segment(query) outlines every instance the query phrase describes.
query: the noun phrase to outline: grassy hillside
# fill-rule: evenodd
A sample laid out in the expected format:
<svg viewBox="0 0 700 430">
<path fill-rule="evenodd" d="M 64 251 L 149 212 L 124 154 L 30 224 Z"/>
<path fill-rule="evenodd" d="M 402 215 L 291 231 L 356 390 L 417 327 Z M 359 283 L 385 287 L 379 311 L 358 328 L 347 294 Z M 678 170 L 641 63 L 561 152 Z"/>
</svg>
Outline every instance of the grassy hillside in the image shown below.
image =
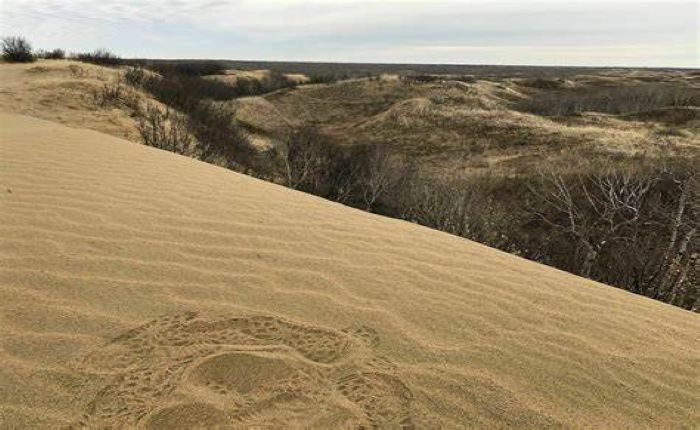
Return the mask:
<svg viewBox="0 0 700 430">
<path fill-rule="evenodd" d="M 547 267 L 441 232 L 363 212 L 184 157 L 94 132 L 4 112 L 0 117 L 1 184 L 0 239 L 0 428 L 108 427 L 187 428 L 194 426 L 351 428 L 375 426 L 382 428 L 541 427 L 653 428 L 689 427 L 698 420 L 700 353 L 696 347 L 700 321 L 695 314 Z"/>
<path fill-rule="evenodd" d="M 355 80 L 326 85 L 304 86 L 263 96 L 236 100 L 238 119 L 255 132 L 272 139 L 282 139 L 290 128 L 304 123 L 318 125 L 323 132 L 343 144 L 371 143 L 389 147 L 400 153 L 415 156 L 443 171 L 483 171 L 532 174 L 539 166 L 554 164 L 570 166 L 610 157 L 629 157 L 634 155 L 696 157 L 700 154 L 699 125 L 700 83 L 687 72 L 609 72 L 599 75 L 575 75 L 567 78 L 482 80 L 467 82 L 452 80 L 450 76 L 436 77 L 436 82 L 418 82 L 391 76 L 368 80 Z M 566 115 L 538 115 L 535 103 L 556 107 L 567 98 L 578 100 L 584 95 L 596 92 L 607 94 L 618 88 L 619 108 L 614 112 L 606 112 L 607 105 L 592 105 Z M 646 107 L 636 103 L 623 104 L 634 95 L 651 91 L 651 85 L 662 94 L 684 94 L 683 109 L 659 107 L 670 101 L 652 99 Z"/>
</svg>

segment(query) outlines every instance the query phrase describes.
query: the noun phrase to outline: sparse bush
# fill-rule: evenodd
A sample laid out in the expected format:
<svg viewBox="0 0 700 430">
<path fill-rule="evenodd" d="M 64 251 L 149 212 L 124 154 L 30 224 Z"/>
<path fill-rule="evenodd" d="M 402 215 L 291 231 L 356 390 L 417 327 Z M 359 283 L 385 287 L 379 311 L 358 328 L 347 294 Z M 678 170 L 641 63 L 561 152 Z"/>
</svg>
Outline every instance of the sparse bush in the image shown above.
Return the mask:
<svg viewBox="0 0 700 430">
<path fill-rule="evenodd" d="M 408 164 L 403 167 L 404 172 L 390 193 L 386 194 L 383 204 L 391 215 L 402 219 L 473 240 L 495 247 L 513 252 L 516 248 L 514 244 L 514 234 L 516 213 L 510 210 L 499 197 L 503 179 L 489 176 L 480 176 L 469 178 L 459 178 L 439 177 L 424 172 L 416 166 Z"/>
<path fill-rule="evenodd" d="M 392 165 L 392 158 L 390 153 L 385 147 L 381 146 L 371 145 L 365 153 L 365 157 L 361 159 L 363 168 L 360 184 L 361 195 L 364 205 L 364 209 L 371 212 L 378 203 L 380 203 L 385 194 L 391 191 L 398 182 L 403 179 L 404 172 Z"/>
<path fill-rule="evenodd" d="M 139 67 L 130 67 L 124 72 L 123 77 L 124 81 L 128 84 L 135 87 L 142 87 L 147 77 L 146 72 L 143 68 Z"/>
<path fill-rule="evenodd" d="M 561 89 L 566 86 L 566 80 L 559 78 L 543 78 L 540 77 L 536 78 L 526 79 L 521 82 L 521 85 L 529 87 L 534 88 L 549 90 Z"/>
<path fill-rule="evenodd" d="M 243 77 L 239 77 L 234 83 L 229 83 L 223 82 L 215 78 L 203 79 L 198 77 L 194 78 L 180 77 L 179 80 L 189 80 L 188 85 L 196 89 L 200 97 L 207 98 L 214 100 L 228 100 L 239 97 L 260 95 L 268 93 L 284 88 L 291 88 L 296 87 L 296 83 L 280 73 L 276 72 L 270 72 L 269 75 L 261 79 Z"/>
<path fill-rule="evenodd" d="M 32 62 L 36 60 L 36 58 L 33 53 L 31 45 L 24 37 L 6 37 L 1 40 L 2 50 L 2 57 L 7 62 Z"/>
<path fill-rule="evenodd" d="M 98 49 L 88 53 L 80 53 L 74 54 L 74 58 L 79 61 L 103 66 L 119 66 L 122 62 L 121 58 L 109 51 L 105 49 Z"/>
<path fill-rule="evenodd" d="M 230 100 L 237 97 L 259 95 L 267 93 L 283 88 L 292 88 L 296 86 L 295 82 L 278 72 L 272 72 L 263 79 L 240 77 L 233 83 L 225 82 L 209 74 L 223 71 L 225 66 L 218 62 L 195 62 L 193 63 L 172 63 L 159 64 L 151 68 L 158 74 L 146 76 L 145 70 L 139 66 L 131 68 L 124 73 L 125 81 L 131 85 L 139 87 L 151 93 L 160 101 L 184 111 L 190 109 L 187 105 L 200 100 L 208 99 L 218 101 Z"/>
<path fill-rule="evenodd" d="M 373 211 L 382 204 L 382 197 L 394 190 L 395 185 L 402 180 L 403 170 L 385 147 L 370 144 L 342 147 L 334 143 L 312 126 L 307 125 L 293 131 L 282 146 L 277 148 L 276 159 L 280 164 L 281 183 L 289 187 L 313 194 L 351 206 Z"/>
<path fill-rule="evenodd" d="M 412 75 L 407 75 L 400 77 L 404 82 L 411 83 L 429 83 L 438 82 L 444 80 L 445 76 L 432 75 L 424 74 Z"/>
<path fill-rule="evenodd" d="M 146 91 L 169 108 L 164 112 L 149 106 L 143 111 L 135 110 L 139 120 L 139 129 L 145 144 L 180 153 L 187 152 L 205 161 L 222 165 L 235 170 L 250 172 L 258 157 L 256 152 L 235 120 L 235 112 L 221 103 L 214 103 L 210 99 L 224 98 L 231 95 L 230 87 L 221 82 L 202 78 L 197 75 L 182 74 L 175 72 L 173 68 L 161 69 L 165 74 L 150 73 L 139 67 L 130 67 L 122 75 L 123 82 Z M 107 100 L 119 99 L 122 95 L 117 88 L 107 87 L 103 91 Z"/>
<path fill-rule="evenodd" d="M 40 51 L 37 55 L 37 57 L 44 59 L 51 59 L 55 60 L 60 59 L 64 59 L 65 57 L 65 51 L 62 49 L 53 49 L 55 50 L 44 51 Z"/>
<path fill-rule="evenodd" d="M 227 70 L 226 64 L 218 61 L 192 61 L 190 62 L 162 63 L 152 66 L 153 70 L 163 75 L 167 75 L 174 74 L 190 76 L 201 76 L 221 74 Z"/>
<path fill-rule="evenodd" d="M 193 92 L 196 92 L 199 98 L 209 99 L 219 101 L 229 100 L 246 94 L 241 91 L 240 85 L 230 84 L 221 81 L 217 79 L 203 79 L 199 77 L 194 77 L 184 76 L 179 78 L 181 85 L 191 88 Z"/>
<path fill-rule="evenodd" d="M 309 76 L 309 84 L 328 84 L 336 82 L 341 79 L 332 73 L 320 73 L 318 74 L 314 74 Z"/>
<path fill-rule="evenodd" d="M 252 148 L 247 138 L 235 120 L 235 112 L 225 105 L 202 101 L 197 104 L 195 108 L 189 111 L 190 125 L 190 130 L 199 143 L 200 158 L 210 161 L 222 160 L 228 168 L 240 171 L 249 171 L 254 162 L 256 155 L 256 150 Z"/>
<path fill-rule="evenodd" d="M 127 86 L 123 85 L 120 81 L 115 81 L 117 82 L 106 83 L 92 91 L 93 100 L 97 106 L 103 107 L 116 106 L 122 106 L 127 108 L 134 112 L 138 112 L 140 109 L 139 99 L 137 94 Z"/>
<path fill-rule="evenodd" d="M 267 77 L 263 79 L 263 84 L 264 92 L 270 92 L 275 91 L 279 89 L 286 88 L 293 88 L 297 86 L 297 84 L 294 80 L 290 79 L 282 73 L 272 70 Z"/>
<path fill-rule="evenodd" d="M 107 83 L 93 90 L 93 99 L 97 105 L 102 107 L 119 104 L 126 89 L 123 86 L 117 83 Z"/>
<path fill-rule="evenodd" d="M 666 136 L 687 137 L 689 133 L 692 137 L 692 133 L 675 126 L 666 126 L 668 127 L 663 127 L 656 131 L 656 134 L 662 136 Z"/>
<path fill-rule="evenodd" d="M 160 102 L 179 111 L 186 117 L 187 121 L 178 121 L 178 135 L 183 135 L 179 130 L 184 123 L 188 134 L 196 140 L 195 147 L 192 152 L 200 159 L 217 164 L 222 164 L 231 169 L 250 172 L 258 157 L 255 149 L 250 146 L 247 138 L 235 120 L 235 112 L 221 103 L 214 103 L 210 99 L 225 99 L 234 95 L 230 86 L 219 81 L 206 79 L 196 75 L 186 75 L 175 72 L 173 68 L 163 69 L 164 75 L 150 74 L 139 68 L 129 68 L 123 76 L 125 83 L 141 88 L 154 96 Z M 153 113 L 146 117 L 143 130 L 158 131 L 158 136 L 150 141 L 168 141 L 168 136 L 160 125 L 162 121 Z"/>
<path fill-rule="evenodd" d="M 139 114 L 138 128 L 144 144 L 180 154 L 191 154 L 195 146 L 195 142 L 189 131 L 188 121 L 185 116 L 167 108 L 163 111 L 156 107 L 148 105 L 144 111 Z"/>
<path fill-rule="evenodd" d="M 332 169 L 333 154 L 329 142 L 320 134 L 316 128 L 309 126 L 305 126 L 294 131 L 290 134 L 282 151 L 284 182 L 285 186 L 318 195 L 325 196 L 329 194 L 327 178 Z"/>
</svg>

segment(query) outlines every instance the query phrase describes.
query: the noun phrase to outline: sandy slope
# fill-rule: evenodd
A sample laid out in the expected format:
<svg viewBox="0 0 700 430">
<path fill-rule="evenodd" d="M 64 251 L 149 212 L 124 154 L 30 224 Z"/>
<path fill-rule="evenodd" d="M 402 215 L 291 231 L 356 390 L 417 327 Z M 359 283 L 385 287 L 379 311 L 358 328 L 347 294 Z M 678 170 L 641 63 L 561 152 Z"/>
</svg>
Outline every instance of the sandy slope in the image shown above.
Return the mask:
<svg viewBox="0 0 700 430">
<path fill-rule="evenodd" d="M 519 427 L 690 427 L 698 422 L 700 363 L 698 315 L 582 279 L 429 229 L 364 213 L 189 159 L 90 131 L 75 129 L 28 117 L 0 113 L 0 360 L 0 428 L 58 427 L 68 425 L 177 428 L 204 425 L 355 428 L 359 424 L 376 424 L 382 428 L 510 426 Z"/>
</svg>

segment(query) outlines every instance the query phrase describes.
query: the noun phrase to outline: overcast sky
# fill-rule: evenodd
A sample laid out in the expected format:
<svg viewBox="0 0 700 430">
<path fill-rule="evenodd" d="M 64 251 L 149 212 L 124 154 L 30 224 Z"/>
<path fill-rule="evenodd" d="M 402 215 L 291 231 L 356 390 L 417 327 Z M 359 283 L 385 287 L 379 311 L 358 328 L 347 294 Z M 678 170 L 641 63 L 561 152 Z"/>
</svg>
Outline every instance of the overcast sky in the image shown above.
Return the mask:
<svg viewBox="0 0 700 430">
<path fill-rule="evenodd" d="M 0 34 L 5 35 L 24 35 L 38 48 L 62 47 L 70 52 L 105 47 L 124 57 L 175 58 L 203 58 L 324 61 L 486 64 L 673 66 L 700 67 L 698 0 L 580 0 L 576 1 L 550 0 L 491 1 L 485 0 L 376 0 L 161 0 L 139 1 L 111 0 L 0 0 Z"/>
</svg>

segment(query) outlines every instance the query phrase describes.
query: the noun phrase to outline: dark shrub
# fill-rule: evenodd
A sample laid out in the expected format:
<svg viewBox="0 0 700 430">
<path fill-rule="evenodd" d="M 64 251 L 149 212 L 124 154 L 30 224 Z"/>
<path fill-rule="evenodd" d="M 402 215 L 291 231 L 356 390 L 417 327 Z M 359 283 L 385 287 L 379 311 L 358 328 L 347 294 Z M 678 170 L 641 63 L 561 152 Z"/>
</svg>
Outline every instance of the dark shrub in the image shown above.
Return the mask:
<svg viewBox="0 0 700 430">
<path fill-rule="evenodd" d="M 163 75 L 172 74 L 177 74 L 191 76 L 201 76 L 221 74 L 227 69 L 226 65 L 224 63 L 215 61 L 200 61 L 196 62 L 185 62 L 171 63 L 157 64 L 153 66 L 153 70 Z"/>
<path fill-rule="evenodd" d="M 153 106 L 147 106 L 145 110 L 140 113 L 139 122 L 137 127 L 141 135 L 143 142 L 147 145 L 181 154 L 189 154 L 195 144 L 194 140 L 189 131 L 188 122 L 187 118 L 183 115 L 169 109 L 163 111 Z"/>
<path fill-rule="evenodd" d="M 145 70 L 139 67 L 129 67 L 124 73 L 123 78 L 126 83 L 135 87 L 142 87 L 147 78 Z"/>
<path fill-rule="evenodd" d="M 107 66 L 116 66 L 121 64 L 122 62 L 121 58 L 107 50 L 103 49 L 98 49 L 88 53 L 79 53 L 74 55 L 75 59 L 79 61 L 98 65 Z"/>
<path fill-rule="evenodd" d="M 423 74 L 418 75 L 411 75 L 403 76 L 402 78 L 405 82 L 412 83 L 427 83 L 438 82 L 444 80 L 446 76 L 431 75 Z"/>
<path fill-rule="evenodd" d="M 477 78 L 473 75 L 460 75 L 452 78 L 452 80 L 453 80 L 466 83 L 475 83 L 477 82 Z"/>
<path fill-rule="evenodd" d="M 579 114 L 583 112 L 596 112 L 614 114 L 625 114 L 638 113 L 656 109 L 681 106 L 697 106 L 700 102 L 700 91 L 670 85 L 656 84 L 643 84 L 631 86 L 623 86 L 608 88 L 592 88 L 557 90 L 548 90 L 532 95 L 530 99 L 518 103 L 514 108 L 539 115 L 552 116 L 562 116 Z"/>
<path fill-rule="evenodd" d="M 1 40 L 2 50 L 2 56 L 5 61 L 10 62 L 32 62 L 36 59 L 32 52 L 31 44 L 23 37 L 6 37 Z"/>
<path fill-rule="evenodd" d="M 521 82 L 521 85 L 533 88 L 553 90 L 558 89 L 564 88 L 566 83 L 563 79 L 549 78 L 540 78 L 535 78 L 527 79 Z"/>
<path fill-rule="evenodd" d="M 62 49 L 53 49 L 55 50 L 46 51 L 42 51 L 36 55 L 39 56 L 37 57 L 44 59 L 64 59 L 65 57 L 65 51 Z"/>
<path fill-rule="evenodd" d="M 209 102 L 199 102 L 194 108 L 189 111 L 190 125 L 190 130 L 199 143 L 199 157 L 206 161 L 225 160 L 226 167 L 236 170 L 247 171 L 254 161 L 256 151 L 251 145 L 235 119 L 235 112 L 226 106 Z"/>
<path fill-rule="evenodd" d="M 184 76 L 180 78 L 183 85 L 187 86 L 197 93 L 199 97 L 219 101 L 229 100 L 241 95 L 241 92 L 237 85 L 232 85 L 214 78 L 205 78 Z"/>
<path fill-rule="evenodd" d="M 320 73 L 309 76 L 309 84 L 328 84 L 336 82 L 339 80 L 339 77 L 332 73 Z"/>
</svg>

